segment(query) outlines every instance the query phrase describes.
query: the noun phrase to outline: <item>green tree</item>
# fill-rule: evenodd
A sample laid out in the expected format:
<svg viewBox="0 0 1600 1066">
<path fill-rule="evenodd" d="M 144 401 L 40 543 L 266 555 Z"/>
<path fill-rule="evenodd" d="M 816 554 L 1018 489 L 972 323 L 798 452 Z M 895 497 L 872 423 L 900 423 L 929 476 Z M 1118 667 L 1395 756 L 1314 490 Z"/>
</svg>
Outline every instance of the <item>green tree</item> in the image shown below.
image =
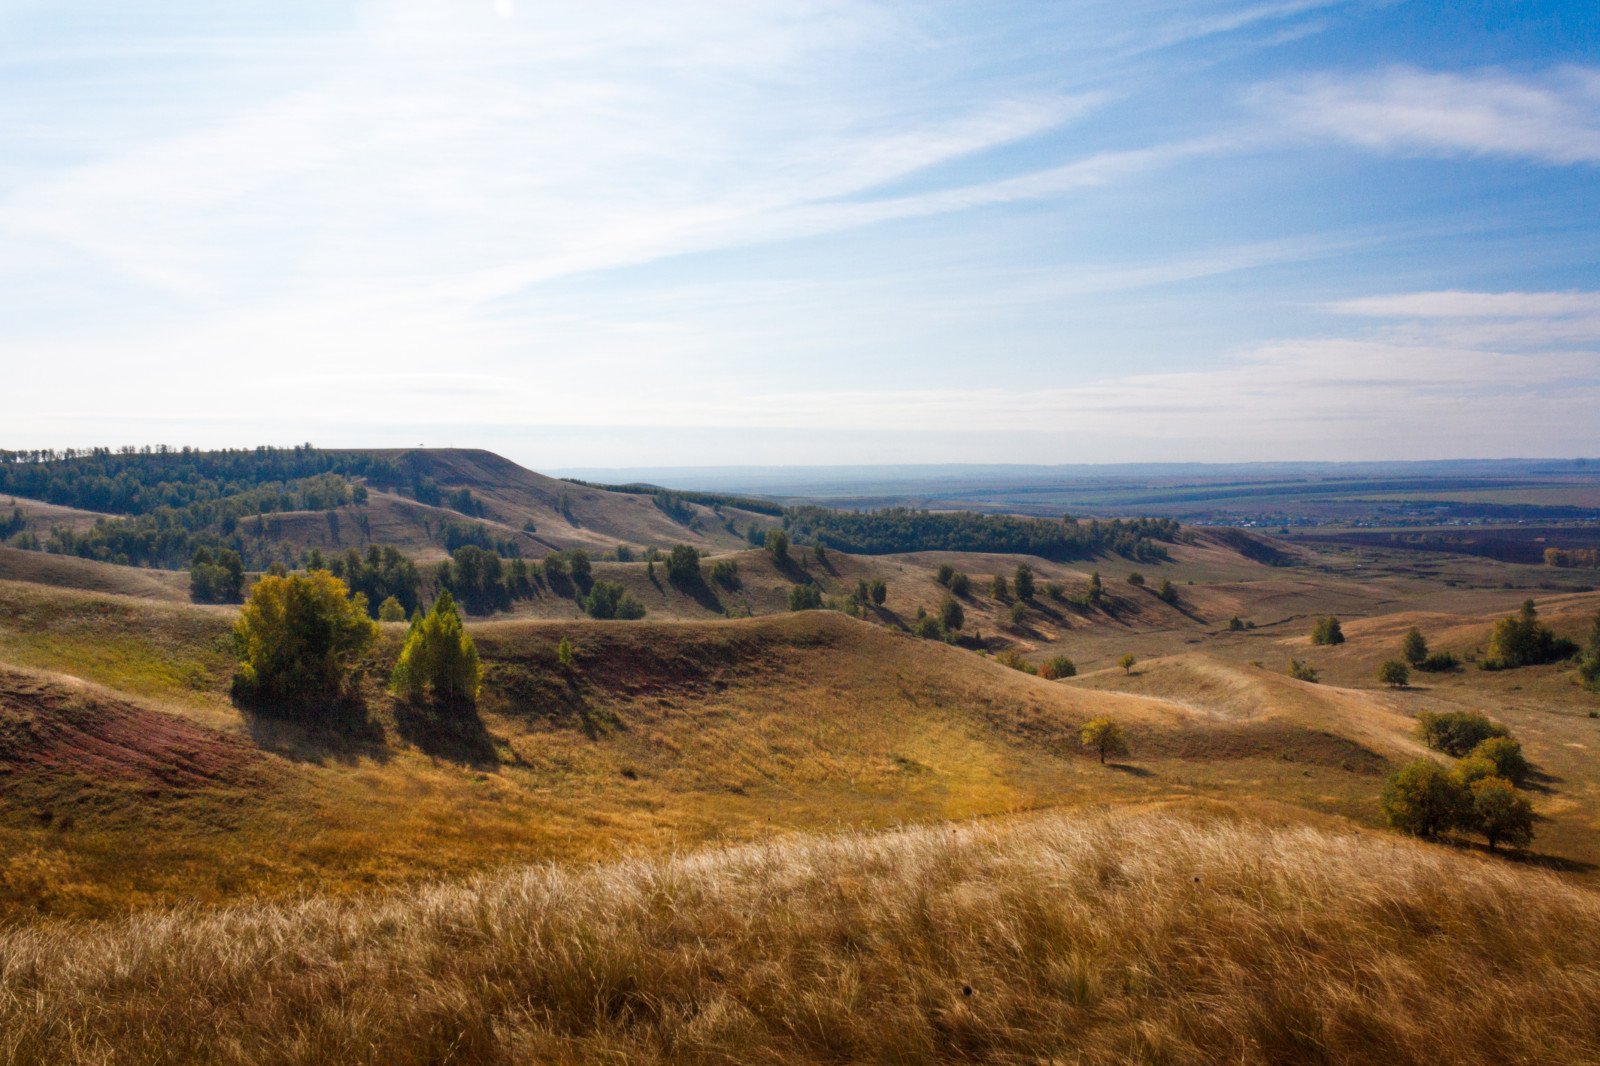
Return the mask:
<svg viewBox="0 0 1600 1066">
<path fill-rule="evenodd" d="M 1011 624 L 1015 627 L 1021 627 L 1026 621 L 1028 612 L 1025 604 L 1019 600 L 1012 604 L 1010 611 L 1010 618 Z"/>
<path fill-rule="evenodd" d="M 822 597 L 819 588 L 812 584 L 797 584 L 790 587 L 787 599 L 789 611 L 802 611 L 816 609 L 822 607 Z"/>
<path fill-rule="evenodd" d="M 1509 736 L 1500 736 L 1483 740 L 1473 748 L 1469 757 L 1485 759 L 1495 767 L 1495 776 L 1504 778 L 1519 788 L 1525 786 L 1532 770 L 1519 741 Z"/>
<path fill-rule="evenodd" d="M 1313 684 L 1319 682 L 1319 673 L 1315 667 L 1310 664 L 1291 657 L 1286 673 L 1293 679 Z"/>
<path fill-rule="evenodd" d="M 1557 635 L 1537 620 L 1537 611 L 1533 599 L 1528 599 L 1517 615 L 1500 618 L 1492 631 L 1486 660 L 1482 663 L 1488 669 L 1506 669 L 1557 661 L 1567 658 L 1578 651 L 1577 645 Z"/>
<path fill-rule="evenodd" d="M 1002 601 L 1009 598 L 1009 592 L 1007 580 L 1004 575 L 997 574 L 992 578 L 991 587 L 991 593 L 994 598 Z"/>
<path fill-rule="evenodd" d="M 1025 564 L 1019 564 L 1016 568 L 1014 576 L 1014 584 L 1018 599 L 1024 601 L 1032 601 L 1035 595 L 1035 577 L 1031 567 Z"/>
<path fill-rule="evenodd" d="M 1127 653 L 1120 658 L 1118 664 L 1125 671 L 1125 675 L 1131 675 L 1132 669 L 1137 664 L 1137 659 L 1135 655 L 1131 653 Z"/>
<path fill-rule="evenodd" d="M 826 566 L 828 561 L 828 554 L 825 545 L 819 541 L 813 547 L 813 556 L 819 565 Z"/>
<path fill-rule="evenodd" d="M 604 580 L 593 582 L 588 594 L 580 600 L 580 605 L 585 612 L 595 619 L 608 619 L 630 620 L 645 617 L 645 608 L 620 583 Z"/>
<path fill-rule="evenodd" d="M 1377 677 L 1380 682 L 1390 687 L 1399 688 L 1405 687 L 1409 680 L 1409 670 L 1405 662 L 1397 659 L 1392 659 L 1384 661 L 1378 668 Z"/>
<path fill-rule="evenodd" d="M 575 583 L 582 587 L 586 586 L 591 579 L 592 571 L 592 563 L 587 553 L 580 549 L 573 549 L 567 553 L 570 573 Z"/>
<path fill-rule="evenodd" d="M 1419 630 L 1413 626 L 1404 636 L 1401 646 L 1401 654 L 1404 661 L 1414 667 L 1418 667 L 1427 660 L 1429 652 L 1426 640 Z"/>
<path fill-rule="evenodd" d="M 263 576 L 255 585 L 234 626 L 234 646 L 241 660 L 234 678 L 235 695 L 280 706 L 329 704 L 348 693 L 354 663 L 375 642 L 379 628 L 368 616 L 364 596 L 349 597 L 346 585 L 327 571 L 314 571 L 304 574 Z"/>
<path fill-rule="evenodd" d="M 1246 623 L 1238 616 L 1234 616 L 1229 620 L 1228 628 L 1230 632 L 1239 632 L 1246 630 Z"/>
<path fill-rule="evenodd" d="M 447 590 L 441 592 L 427 615 L 414 619 L 392 675 L 392 686 L 396 693 L 414 701 L 430 698 L 437 704 L 458 708 L 475 706 L 481 682 L 481 661 L 473 641 L 465 629 L 452 597 Z"/>
<path fill-rule="evenodd" d="M 1524 847 L 1532 841 L 1534 816 L 1531 804 L 1526 797 L 1516 792 L 1510 781 L 1495 776 L 1475 781 L 1470 787 L 1470 805 L 1468 817 L 1471 827 L 1486 838 L 1491 853 L 1502 842 L 1518 848 Z"/>
<path fill-rule="evenodd" d="M 964 611 L 960 603 L 952 597 L 947 596 L 941 603 L 938 615 L 939 622 L 947 630 L 961 630 L 964 625 Z"/>
<path fill-rule="evenodd" d="M 1101 765 L 1106 762 L 1107 757 L 1122 757 L 1129 754 L 1129 748 L 1124 734 L 1119 725 L 1108 718 L 1097 718 L 1085 723 L 1080 735 L 1081 744 L 1097 752 Z"/>
<path fill-rule="evenodd" d="M 1087 597 L 1090 604 L 1100 604 L 1104 594 L 1103 584 L 1099 571 L 1093 571 L 1088 586 Z"/>
<path fill-rule="evenodd" d="M 887 589 L 886 582 L 880 578 L 875 578 L 870 581 L 869 590 L 872 603 L 881 608 L 886 603 Z"/>
<path fill-rule="evenodd" d="M 1381 807 L 1391 826 L 1418 836 L 1431 838 L 1460 825 L 1467 816 L 1471 796 L 1455 777 L 1431 759 L 1420 759 L 1406 765 L 1388 779 L 1381 798 Z"/>
<path fill-rule="evenodd" d="M 965 597 L 970 593 L 970 579 L 968 575 L 958 571 L 952 576 L 949 587 L 954 596 Z"/>
<path fill-rule="evenodd" d="M 380 604 L 378 615 L 379 621 L 386 622 L 397 622 L 406 620 L 406 612 L 404 607 L 395 596 L 391 595 Z"/>
<path fill-rule="evenodd" d="M 1417 715 L 1417 733 L 1428 746 L 1457 758 L 1464 757 L 1485 740 L 1510 735 L 1504 726 L 1493 722 L 1481 713 L 1469 711 L 1450 712 L 1423 712 Z"/>
<path fill-rule="evenodd" d="M 1314 626 L 1311 639 L 1313 644 L 1320 645 L 1336 645 L 1344 643 L 1345 639 L 1339 619 L 1333 616 L 1325 616 L 1317 620 Z"/>
<path fill-rule="evenodd" d="M 936 580 L 942 585 L 949 586 L 955 573 L 953 567 L 949 564 L 941 564 L 936 571 Z"/>
<path fill-rule="evenodd" d="M 1169 579 L 1164 578 L 1157 592 L 1157 597 L 1164 602 L 1171 604 L 1176 604 L 1179 598 L 1178 592 L 1176 588 Z"/>
<path fill-rule="evenodd" d="M 787 560 L 789 556 L 789 538 L 787 533 L 782 530 L 776 529 L 767 531 L 764 540 L 764 548 L 778 560 Z"/>
<path fill-rule="evenodd" d="M 1127 581 L 1129 585 L 1136 587 L 1143 587 L 1146 582 L 1144 575 L 1137 571 L 1133 571 L 1127 577 Z"/>
<path fill-rule="evenodd" d="M 666 568 L 669 580 L 676 585 L 685 586 L 695 586 L 703 581 L 700 569 L 700 554 L 693 546 L 680 544 L 673 547 L 667 558 Z"/>
<path fill-rule="evenodd" d="M 244 572 L 241 558 L 238 553 L 230 549 L 222 549 L 214 553 L 210 548 L 202 546 L 196 549 L 192 557 L 190 567 L 190 588 L 192 601 L 199 603 L 237 603 L 242 601 Z"/>
<path fill-rule="evenodd" d="M 564 636 L 560 641 L 557 650 L 557 660 L 560 667 L 565 671 L 573 670 L 575 659 L 569 640 Z"/>
</svg>

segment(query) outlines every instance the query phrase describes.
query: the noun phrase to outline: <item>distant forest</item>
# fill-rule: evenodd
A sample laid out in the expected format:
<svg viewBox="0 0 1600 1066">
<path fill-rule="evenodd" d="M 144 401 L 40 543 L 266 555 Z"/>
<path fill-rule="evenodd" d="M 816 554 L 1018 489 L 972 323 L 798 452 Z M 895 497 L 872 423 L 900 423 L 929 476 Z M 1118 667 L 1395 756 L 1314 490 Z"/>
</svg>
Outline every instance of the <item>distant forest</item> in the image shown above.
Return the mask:
<svg viewBox="0 0 1600 1066">
<path fill-rule="evenodd" d="M 1175 520 L 1154 518 L 1082 522 L 1069 518 L 1058 521 L 964 512 L 935 512 L 898 508 L 864 512 L 842 511 L 813 506 L 786 509 L 783 522 L 795 540 L 822 544 L 846 552 L 869 555 L 931 550 L 1030 554 L 1057 561 L 1084 559 L 1111 552 L 1138 561 L 1162 561 L 1170 557 L 1165 544 L 1175 540 L 1181 528 Z"/>
</svg>

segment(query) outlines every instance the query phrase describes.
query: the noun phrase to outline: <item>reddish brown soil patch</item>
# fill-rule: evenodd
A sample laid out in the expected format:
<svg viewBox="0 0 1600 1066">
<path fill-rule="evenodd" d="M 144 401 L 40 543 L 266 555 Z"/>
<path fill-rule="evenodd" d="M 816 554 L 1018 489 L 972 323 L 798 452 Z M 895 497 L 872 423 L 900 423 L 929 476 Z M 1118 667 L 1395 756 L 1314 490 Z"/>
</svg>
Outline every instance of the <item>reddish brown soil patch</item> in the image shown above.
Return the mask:
<svg viewBox="0 0 1600 1066">
<path fill-rule="evenodd" d="M 264 758 L 245 741 L 128 702 L 82 683 L 0 667 L 0 773 L 68 774 L 144 782 L 182 789 L 251 784 L 263 767 Z"/>
</svg>

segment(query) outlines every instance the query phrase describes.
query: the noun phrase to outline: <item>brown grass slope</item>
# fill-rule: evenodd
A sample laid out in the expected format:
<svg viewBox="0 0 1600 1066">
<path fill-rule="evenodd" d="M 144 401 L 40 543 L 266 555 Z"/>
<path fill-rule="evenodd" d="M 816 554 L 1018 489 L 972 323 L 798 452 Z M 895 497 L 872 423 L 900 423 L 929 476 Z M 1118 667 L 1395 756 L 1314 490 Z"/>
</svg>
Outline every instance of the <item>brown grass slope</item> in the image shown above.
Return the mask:
<svg viewBox="0 0 1600 1066">
<path fill-rule="evenodd" d="M 0 580 L 21 581 L 87 591 L 109 593 L 174 602 L 187 602 L 189 598 L 188 573 L 123 566 L 67 556 L 0 546 Z"/>
<path fill-rule="evenodd" d="M 1417 1063 L 1594 1062 L 1600 1054 L 1600 898 L 1550 876 L 1402 841 L 1178 810 L 1016 820 L 819 838 L 571 870 L 537 867 L 375 901 L 331 901 L 149 916 L 107 925 L 41 925 L 0 935 L 0 1059 L 22 1063 L 287 1063 L 750 1062 Z"/>
</svg>

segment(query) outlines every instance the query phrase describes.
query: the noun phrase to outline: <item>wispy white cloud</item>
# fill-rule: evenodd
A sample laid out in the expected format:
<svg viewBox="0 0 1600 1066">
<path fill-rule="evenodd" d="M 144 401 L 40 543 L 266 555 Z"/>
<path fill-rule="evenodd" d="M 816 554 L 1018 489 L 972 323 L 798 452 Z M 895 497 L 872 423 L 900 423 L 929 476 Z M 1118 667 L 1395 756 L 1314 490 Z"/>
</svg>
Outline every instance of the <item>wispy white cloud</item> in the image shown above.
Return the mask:
<svg viewBox="0 0 1600 1066">
<path fill-rule="evenodd" d="M 1478 292 L 1451 290 L 1366 297 L 1332 303 L 1326 307 L 1335 313 L 1385 318 L 1406 317 L 1435 318 L 1511 318 L 1561 316 L 1600 313 L 1600 292 L 1571 291 L 1567 292 Z"/>
<path fill-rule="evenodd" d="M 1591 164 L 1600 162 L 1600 69 L 1566 66 L 1532 79 L 1493 71 L 1461 73 L 1399 68 L 1355 74 L 1324 75 L 1263 86 L 1252 93 L 1253 102 L 1290 128 L 1383 151 L 1413 154 L 1473 154 L 1518 157 L 1556 164 Z"/>
</svg>

